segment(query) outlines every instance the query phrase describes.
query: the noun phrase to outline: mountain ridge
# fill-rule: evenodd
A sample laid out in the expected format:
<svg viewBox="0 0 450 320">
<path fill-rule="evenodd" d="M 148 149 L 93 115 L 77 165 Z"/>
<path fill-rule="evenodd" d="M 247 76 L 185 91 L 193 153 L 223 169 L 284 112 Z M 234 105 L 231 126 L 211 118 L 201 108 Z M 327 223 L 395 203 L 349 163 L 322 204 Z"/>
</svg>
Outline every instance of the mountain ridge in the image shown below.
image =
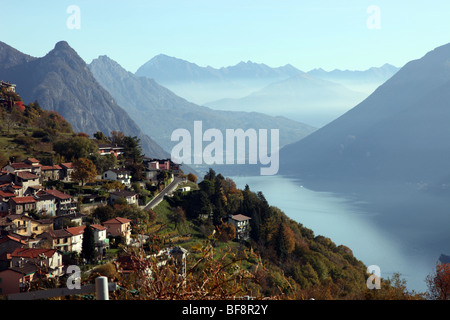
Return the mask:
<svg viewBox="0 0 450 320">
<path fill-rule="evenodd" d="M 154 157 L 168 157 L 168 153 L 149 137 L 145 135 L 132 119 L 128 115 L 114 100 L 108 92 L 102 88 L 95 79 L 84 61 L 66 41 L 59 41 L 45 56 L 4 68 L 0 70 L 0 77 L 5 77 L 16 83 L 24 100 L 30 102 L 37 99 L 44 109 L 57 111 L 70 123 L 75 131 L 84 132 L 91 134 L 100 131 L 108 135 L 113 131 L 123 131 L 126 135 L 137 136 L 141 141 L 145 153 Z"/>
<path fill-rule="evenodd" d="M 446 89 L 450 84 L 450 45 L 445 45 L 427 53 L 424 57 L 409 62 L 365 100 L 337 119 L 304 139 L 280 150 L 286 160 L 297 155 L 299 171 L 306 172 L 304 176 L 314 176 L 329 180 L 333 178 L 349 179 L 357 177 L 371 179 L 398 179 L 402 181 L 418 182 L 424 178 L 434 183 L 442 177 L 436 168 L 431 176 L 432 166 L 422 167 L 419 163 L 434 163 L 442 169 L 445 162 L 435 160 L 444 157 L 449 160 L 450 154 L 444 150 L 447 145 L 450 151 L 450 144 L 445 141 L 440 143 L 442 136 L 450 136 L 450 133 L 442 123 L 442 119 L 449 119 L 450 111 L 445 104 L 448 98 Z M 430 123 L 437 123 L 440 127 L 426 127 Z M 431 154 L 421 154 L 420 150 L 430 150 Z M 285 161 L 284 170 L 291 165 L 289 161 Z M 394 166 L 399 167 L 399 172 L 395 172 Z M 420 133 L 425 136 L 420 136 L 417 128 L 421 128 Z"/>
</svg>

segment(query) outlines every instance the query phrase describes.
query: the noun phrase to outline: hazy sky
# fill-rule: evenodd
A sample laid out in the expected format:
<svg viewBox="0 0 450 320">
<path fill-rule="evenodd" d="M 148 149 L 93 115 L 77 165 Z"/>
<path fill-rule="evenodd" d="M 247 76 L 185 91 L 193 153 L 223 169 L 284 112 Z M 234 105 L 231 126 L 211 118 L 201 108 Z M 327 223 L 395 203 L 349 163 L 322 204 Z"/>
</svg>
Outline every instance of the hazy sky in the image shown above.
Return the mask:
<svg viewBox="0 0 450 320">
<path fill-rule="evenodd" d="M 162 1 L 142 0 L 119 1 L 115 0 L 55 0 L 49 1 L 22 0 L 18 1 L 1 1 L 0 40 L 25 53 L 39 57 L 44 55 L 53 48 L 57 41 L 66 40 L 88 64 L 99 55 L 107 55 L 132 72 L 154 56 L 161 53 L 191 61 L 202 66 L 222 67 L 249 60 L 275 67 L 290 63 L 304 72 L 319 67 L 329 70 L 336 69 L 363 69 L 388 63 L 401 67 L 408 61 L 422 57 L 425 53 L 450 41 L 450 0 L 372 0 L 269 0 L 166 0 Z"/>
</svg>

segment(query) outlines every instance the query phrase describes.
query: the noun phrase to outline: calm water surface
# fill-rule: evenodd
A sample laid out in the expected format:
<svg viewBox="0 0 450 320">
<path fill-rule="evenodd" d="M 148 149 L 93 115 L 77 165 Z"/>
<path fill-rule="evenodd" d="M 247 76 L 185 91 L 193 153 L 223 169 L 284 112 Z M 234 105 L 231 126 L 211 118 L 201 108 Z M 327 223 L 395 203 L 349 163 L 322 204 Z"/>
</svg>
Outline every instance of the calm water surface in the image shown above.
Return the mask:
<svg viewBox="0 0 450 320">
<path fill-rule="evenodd" d="M 281 176 L 257 176 L 253 177 L 231 177 L 236 183 L 238 187 L 243 189 L 247 183 L 253 192 L 262 191 L 270 205 L 280 208 L 287 216 L 314 231 L 315 235 L 322 235 L 329 238 L 338 245 L 344 245 L 350 247 L 355 257 L 363 262 L 366 266 L 377 265 L 381 268 L 382 278 L 389 278 L 395 273 L 400 273 L 402 278 L 407 279 L 407 289 L 425 293 L 426 289 L 425 277 L 432 272 L 436 261 L 434 254 L 426 258 L 423 257 L 423 253 L 418 249 L 405 250 L 405 243 L 400 242 L 391 234 L 374 222 L 378 214 L 374 212 L 368 212 L 362 204 L 353 199 L 347 198 L 330 193 L 312 191 L 305 188 L 295 181 Z"/>
</svg>

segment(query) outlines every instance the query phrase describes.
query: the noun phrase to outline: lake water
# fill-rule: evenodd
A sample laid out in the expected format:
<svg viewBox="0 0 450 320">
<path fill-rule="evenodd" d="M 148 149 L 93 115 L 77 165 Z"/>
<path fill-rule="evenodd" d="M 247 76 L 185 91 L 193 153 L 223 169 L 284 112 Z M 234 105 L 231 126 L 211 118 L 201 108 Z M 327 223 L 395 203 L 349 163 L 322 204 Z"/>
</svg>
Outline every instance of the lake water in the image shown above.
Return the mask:
<svg viewBox="0 0 450 320">
<path fill-rule="evenodd" d="M 399 241 L 399 234 L 394 234 L 387 228 L 381 227 L 377 220 L 380 215 L 376 212 L 370 212 L 364 204 L 354 199 L 348 198 L 331 193 L 312 191 L 300 185 L 300 183 L 282 176 L 256 176 L 252 177 L 229 177 L 236 182 L 238 188 L 243 189 L 247 183 L 253 192 L 262 191 L 270 205 L 280 208 L 287 216 L 314 231 L 315 235 L 322 235 L 329 238 L 337 245 L 345 245 L 351 249 L 355 257 L 363 262 L 366 266 L 375 265 L 380 266 L 382 278 L 389 278 L 395 273 L 400 273 L 402 278 L 406 279 L 408 290 L 419 292 L 425 292 L 427 288 L 425 281 L 426 276 L 432 273 L 437 259 L 436 255 L 438 251 L 434 252 L 413 245 L 409 245 L 407 241 Z"/>
</svg>

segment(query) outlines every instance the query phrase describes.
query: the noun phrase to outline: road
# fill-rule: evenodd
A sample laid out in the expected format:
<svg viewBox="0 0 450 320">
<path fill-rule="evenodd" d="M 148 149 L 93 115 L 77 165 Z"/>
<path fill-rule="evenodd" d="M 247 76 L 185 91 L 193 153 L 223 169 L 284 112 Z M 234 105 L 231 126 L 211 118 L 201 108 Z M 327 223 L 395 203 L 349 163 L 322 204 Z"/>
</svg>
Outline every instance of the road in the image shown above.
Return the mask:
<svg viewBox="0 0 450 320">
<path fill-rule="evenodd" d="M 148 210 L 152 209 L 158 205 L 164 198 L 167 195 L 171 193 L 176 190 L 176 189 L 180 183 L 185 181 L 185 179 L 183 178 L 178 177 L 174 177 L 174 180 L 164 189 L 153 199 L 144 207 L 144 210 Z"/>
</svg>

